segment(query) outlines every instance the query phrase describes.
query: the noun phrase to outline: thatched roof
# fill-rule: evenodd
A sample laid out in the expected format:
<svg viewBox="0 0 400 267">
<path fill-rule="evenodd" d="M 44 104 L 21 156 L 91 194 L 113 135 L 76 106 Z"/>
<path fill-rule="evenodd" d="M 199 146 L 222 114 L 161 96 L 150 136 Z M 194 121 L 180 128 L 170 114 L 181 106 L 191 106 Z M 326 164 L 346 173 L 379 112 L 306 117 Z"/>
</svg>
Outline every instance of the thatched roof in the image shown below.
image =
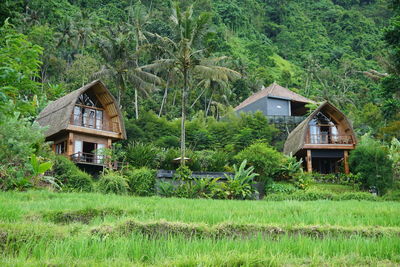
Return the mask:
<svg viewBox="0 0 400 267">
<path fill-rule="evenodd" d="M 342 112 L 330 103 L 327 101 L 323 101 L 319 106 L 316 110 L 315 110 L 304 120 L 290 133 L 284 145 L 284 153 L 288 155 L 290 154 L 294 155 L 304 147 L 305 142 L 308 131 L 308 127 L 310 120 L 314 118 L 321 110 L 324 114 L 328 114 L 342 125 L 343 125 L 345 130 L 349 132 L 349 135 L 352 135 L 354 139 L 352 140 L 356 140 L 355 136 L 354 131 L 350 122 Z"/>
<path fill-rule="evenodd" d="M 258 100 L 265 97 L 273 97 L 278 98 L 287 99 L 291 101 L 305 103 L 315 103 L 315 102 L 292 91 L 274 82 L 274 83 L 267 87 L 263 87 L 260 91 L 254 94 L 249 97 L 239 105 L 235 107 L 235 111 L 237 111 Z"/>
<path fill-rule="evenodd" d="M 110 116 L 115 117 L 111 120 L 118 122 L 120 126 L 121 134 L 123 139 L 126 139 L 126 133 L 121 112 L 115 99 L 110 92 L 100 80 L 96 80 L 48 104 L 38 116 L 37 121 L 42 127 L 47 126 L 48 128 L 45 134 L 48 137 L 58 133 L 66 129 L 70 123 L 71 116 L 78 97 L 83 93 L 90 89 L 94 92 L 96 96 L 107 112 Z"/>
</svg>

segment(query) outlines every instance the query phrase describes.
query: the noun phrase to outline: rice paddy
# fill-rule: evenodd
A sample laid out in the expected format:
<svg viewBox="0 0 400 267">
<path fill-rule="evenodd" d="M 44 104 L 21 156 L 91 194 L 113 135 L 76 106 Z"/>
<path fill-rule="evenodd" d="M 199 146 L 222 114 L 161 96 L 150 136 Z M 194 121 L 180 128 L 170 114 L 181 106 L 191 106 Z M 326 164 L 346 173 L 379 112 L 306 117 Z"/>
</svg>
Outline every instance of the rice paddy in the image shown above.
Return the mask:
<svg viewBox="0 0 400 267">
<path fill-rule="evenodd" d="M 251 266 L 312 265 L 316 266 L 371 265 L 395 266 L 400 264 L 400 202 L 340 201 L 281 201 L 277 202 L 261 201 L 237 201 L 149 197 L 145 198 L 87 193 L 55 193 L 44 191 L 31 191 L 23 193 L 9 192 L 0 193 L 0 266 L 69 266 L 74 265 L 99 266 Z"/>
</svg>

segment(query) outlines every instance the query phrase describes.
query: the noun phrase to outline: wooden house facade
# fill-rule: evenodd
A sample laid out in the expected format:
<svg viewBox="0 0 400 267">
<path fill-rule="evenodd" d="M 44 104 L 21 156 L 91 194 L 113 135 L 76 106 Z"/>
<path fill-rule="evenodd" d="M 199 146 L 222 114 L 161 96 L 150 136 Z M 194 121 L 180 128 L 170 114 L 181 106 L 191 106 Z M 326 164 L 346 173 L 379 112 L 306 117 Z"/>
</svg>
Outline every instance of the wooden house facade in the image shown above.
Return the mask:
<svg viewBox="0 0 400 267">
<path fill-rule="evenodd" d="M 96 80 L 50 103 L 39 115 L 37 120 L 40 125 L 47 128 L 45 133 L 46 141 L 52 141 L 52 148 L 55 153 L 65 155 L 69 157 L 78 164 L 100 165 L 104 165 L 104 156 L 97 152 L 104 148 L 111 148 L 112 143 L 119 140 L 126 139 L 126 133 L 123 120 L 122 115 L 117 102 L 110 92 L 101 81 Z"/>
<path fill-rule="evenodd" d="M 338 172 L 342 169 L 347 174 L 349 173 L 348 156 L 350 151 L 355 148 L 357 140 L 351 124 L 344 114 L 330 103 L 325 101 L 289 134 L 284 146 L 284 153 L 293 155 L 302 159 L 308 172 L 314 171 L 321 173 L 334 173 Z"/>
</svg>

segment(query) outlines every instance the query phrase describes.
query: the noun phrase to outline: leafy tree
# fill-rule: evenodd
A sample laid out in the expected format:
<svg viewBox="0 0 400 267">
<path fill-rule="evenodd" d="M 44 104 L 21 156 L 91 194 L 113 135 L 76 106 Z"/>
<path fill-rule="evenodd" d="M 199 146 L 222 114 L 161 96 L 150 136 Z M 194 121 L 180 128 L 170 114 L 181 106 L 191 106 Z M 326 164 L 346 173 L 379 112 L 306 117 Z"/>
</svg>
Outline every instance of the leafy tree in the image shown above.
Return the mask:
<svg viewBox="0 0 400 267">
<path fill-rule="evenodd" d="M 389 157 L 387 149 L 378 142 L 367 135 L 364 135 L 361 139 L 355 150 L 351 152 L 349 160 L 351 170 L 353 173 L 360 174 L 361 178 L 361 182 L 364 189 L 370 189 L 370 187 L 377 187 L 379 194 L 384 194 L 388 188 L 393 184 L 392 163 Z"/>
<path fill-rule="evenodd" d="M 132 38 L 125 26 L 119 26 L 115 28 L 110 28 L 108 33 L 104 33 L 104 35 L 98 39 L 98 48 L 105 62 L 100 71 L 96 72 L 93 76 L 98 77 L 107 77 L 112 79 L 118 88 L 118 103 L 121 103 L 121 97 L 127 91 L 128 83 L 140 89 L 145 94 L 146 94 L 155 89 L 155 84 L 161 84 L 161 79 L 156 76 L 141 69 L 136 66 L 138 54 L 133 52 L 130 48 L 130 43 L 132 42 Z"/>
<path fill-rule="evenodd" d="M 41 63 L 39 59 L 43 49 L 39 45 L 34 45 L 28 41 L 26 36 L 17 32 L 15 28 L 6 20 L 4 25 L 0 29 L 0 99 L 2 107 L 9 101 L 12 101 L 15 110 L 9 112 L 19 111 L 26 115 L 32 115 L 36 113 L 36 109 L 39 85 L 39 83 L 34 79 L 39 77 L 39 70 Z"/>
<path fill-rule="evenodd" d="M 208 30 L 207 26 L 210 16 L 208 13 L 202 13 L 196 18 L 193 17 L 193 7 L 191 6 L 184 12 L 180 9 L 179 4 L 175 2 L 171 19 L 175 28 L 177 36 L 175 41 L 166 37 L 158 38 L 161 43 L 159 48 L 164 52 L 165 58 L 157 60 L 152 64 L 142 67 L 145 69 L 159 70 L 177 67 L 183 78 L 183 83 L 181 95 L 181 164 L 185 165 L 185 147 L 186 133 L 185 129 L 186 105 L 187 96 L 190 86 L 190 79 L 197 75 L 201 77 L 209 77 L 212 79 L 218 79 L 227 81 L 239 75 L 238 73 L 228 68 L 216 65 L 225 57 L 213 58 L 204 56 L 204 50 L 198 48 L 201 44 L 203 36 Z"/>
</svg>

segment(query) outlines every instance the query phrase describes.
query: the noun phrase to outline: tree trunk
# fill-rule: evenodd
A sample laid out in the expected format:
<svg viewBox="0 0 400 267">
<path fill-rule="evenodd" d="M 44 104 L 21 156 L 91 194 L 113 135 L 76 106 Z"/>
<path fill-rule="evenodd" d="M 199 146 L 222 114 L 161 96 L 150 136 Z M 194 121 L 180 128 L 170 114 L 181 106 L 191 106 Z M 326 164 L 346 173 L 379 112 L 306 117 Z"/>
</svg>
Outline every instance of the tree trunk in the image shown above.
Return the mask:
<svg viewBox="0 0 400 267">
<path fill-rule="evenodd" d="M 169 79 L 167 81 L 165 90 L 161 105 L 158 117 L 161 117 L 162 112 L 164 105 L 164 104 L 166 101 L 167 95 L 168 93 Z"/>
<path fill-rule="evenodd" d="M 206 118 L 208 115 L 208 114 L 212 101 L 213 93 L 212 91 L 210 98 L 206 111 L 205 116 Z"/>
<path fill-rule="evenodd" d="M 138 103 L 138 95 L 137 88 L 135 88 L 135 112 L 136 120 L 140 119 L 139 118 Z"/>
<path fill-rule="evenodd" d="M 187 69 L 185 69 L 183 75 L 184 73 L 184 86 L 182 92 L 182 101 L 181 106 L 182 104 L 181 123 L 181 160 L 180 162 L 182 166 L 185 165 L 185 114 L 186 96 L 188 84 L 188 73 Z"/>
<path fill-rule="evenodd" d="M 201 97 L 203 95 L 207 88 L 204 88 L 202 92 L 200 94 L 195 100 L 190 107 L 190 108 L 194 108 L 193 107 Z"/>
</svg>

